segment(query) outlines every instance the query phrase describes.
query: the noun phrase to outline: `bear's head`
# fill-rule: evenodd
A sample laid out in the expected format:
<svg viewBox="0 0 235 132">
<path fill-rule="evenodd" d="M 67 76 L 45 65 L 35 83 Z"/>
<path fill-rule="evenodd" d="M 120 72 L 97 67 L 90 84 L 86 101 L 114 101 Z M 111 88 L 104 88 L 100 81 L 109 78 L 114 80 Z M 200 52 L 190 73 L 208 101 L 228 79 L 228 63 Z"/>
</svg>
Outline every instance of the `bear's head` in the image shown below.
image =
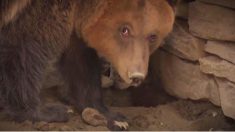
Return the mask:
<svg viewBox="0 0 235 132">
<path fill-rule="evenodd" d="M 87 20 L 82 24 L 81 31 L 82 38 L 87 42 L 89 46 L 95 49 L 99 55 L 103 57 L 113 65 L 118 72 L 121 77 L 126 83 L 134 85 L 134 86 L 139 84 L 143 81 L 147 74 L 150 55 L 159 47 L 162 41 L 168 34 L 172 29 L 175 17 L 174 10 L 172 6 L 173 0 L 104 0 L 104 1 L 96 3 L 96 7 L 97 6 L 89 16 Z"/>
</svg>

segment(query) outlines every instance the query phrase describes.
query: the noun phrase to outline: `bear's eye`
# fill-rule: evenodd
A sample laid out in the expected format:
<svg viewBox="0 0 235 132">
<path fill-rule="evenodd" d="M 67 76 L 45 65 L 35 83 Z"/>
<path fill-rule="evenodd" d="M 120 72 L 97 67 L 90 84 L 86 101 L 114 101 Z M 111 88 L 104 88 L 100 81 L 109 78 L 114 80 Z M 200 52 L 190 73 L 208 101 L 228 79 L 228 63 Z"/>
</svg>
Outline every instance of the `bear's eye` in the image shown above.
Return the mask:
<svg viewBox="0 0 235 132">
<path fill-rule="evenodd" d="M 128 27 L 123 27 L 121 30 L 121 35 L 124 37 L 128 37 L 130 33 L 130 31 Z"/>
<path fill-rule="evenodd" d="M 156 41 L 157 39 L 157 35 L 153 34 L 149 36 L 147 37 L 149 38 L 147 38 L 150 43 L 152 43 Z"/>
</svg>

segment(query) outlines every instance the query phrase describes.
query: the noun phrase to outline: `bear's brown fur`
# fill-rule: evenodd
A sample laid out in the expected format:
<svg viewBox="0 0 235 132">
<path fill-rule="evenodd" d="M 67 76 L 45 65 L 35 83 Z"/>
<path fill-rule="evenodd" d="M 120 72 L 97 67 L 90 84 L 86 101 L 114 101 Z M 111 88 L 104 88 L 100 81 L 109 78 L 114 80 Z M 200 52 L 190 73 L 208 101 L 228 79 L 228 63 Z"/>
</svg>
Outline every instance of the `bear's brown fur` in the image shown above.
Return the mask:
<svg viewBox="0 0 235 132">
<path fill-rule="evenodd" d="M 0 3 L 0 11 L 1 9 L 0 16 L 0 27 L 7 24 L 11 21 L 15 19 L 20 12 L 22 12 L 25 7 L 32 1 L 30 0 L 2 0 Z"/>
<path fill-rule="evenodd" d="M 159 47 L 160 43 L 167 35 L 171 31 L 174 20 L 174 13 L 167 0 L 32 0 L 4 0 L 1 2 L 0 37 L 0 95 L 9 114 L 17 120 L 30 120 L 37 121 L 41 120 L 50 122 L 55 121 L 66 121 L 67 119 L 65 106 L 55 105 L 45 106 L 40 104 L 39 94 L 42 80 L 45 70 L 50 60 L 58 59 L 57 66 L 68 85 L 70 89 L 72 103 L 77 107 L 80 112 L 89 107 L 96 109 L 102 113 L 107 119 L 109 128 L 113 130 L 119 130 L 124 127 L 116 125 L 115 120 L 120 122 L 126 120 L 123 116 L 109 111 L 103 104 L 101 90 L 100 71 L 101 67 L 99 57 L 102 56 L 114 66 L 125 82 L 132 84 L 139 84 L 147 74 L 149 57 L 152 52 Z"/>
</svg>

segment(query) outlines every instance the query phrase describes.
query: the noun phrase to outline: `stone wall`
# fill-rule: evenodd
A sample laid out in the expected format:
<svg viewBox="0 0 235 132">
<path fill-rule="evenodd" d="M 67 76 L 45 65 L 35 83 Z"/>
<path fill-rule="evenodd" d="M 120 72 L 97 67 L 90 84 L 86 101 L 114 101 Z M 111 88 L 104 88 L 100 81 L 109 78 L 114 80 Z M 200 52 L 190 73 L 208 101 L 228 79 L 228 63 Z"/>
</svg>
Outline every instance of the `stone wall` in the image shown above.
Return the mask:
<svg viewBox="0 0 235 132">
<path fill-rule="evenodd" d="M 185 99 L 202 100 L 210 100 L 214 105 L 221 106 L 225 115 L 234 119 L 235 119 L 235 0 L 198 0 L 191 2 L 184 1 L 179 7 L 177 14 L 178 18 L 175 24 L 173 32 L 166 41 L 163 47 L 153 55 L 151 66 L 157 76 L 160 76 L 165 88 L 168 93 L 174 96 Z"/>
</svg>

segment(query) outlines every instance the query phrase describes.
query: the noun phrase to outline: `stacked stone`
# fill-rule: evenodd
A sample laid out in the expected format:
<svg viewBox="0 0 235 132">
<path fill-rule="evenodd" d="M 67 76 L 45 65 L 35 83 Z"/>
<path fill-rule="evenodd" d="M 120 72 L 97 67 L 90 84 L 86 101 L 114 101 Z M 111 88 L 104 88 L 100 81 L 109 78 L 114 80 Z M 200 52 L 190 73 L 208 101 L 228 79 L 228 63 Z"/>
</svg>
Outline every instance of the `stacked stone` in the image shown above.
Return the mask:
<svg viewBox="0 0 235 132">
<path fill-rule="evenodd" d="M 179 7 L 181 8 L 177 14 L 180 20 L 177 20 L 173 31 L 166 41 L 164 46 L 153 57 L 152 66 L 155 71 L 161 78 L 167 92 L 180 98 L 197 100 L 205 99 L 211 101 L 214 105 L 221 106 L 225 115 L 234 119 L 235 119 L 235 0 L 197 0 L 189 3 L 184 3 Z"/>
</svg>

